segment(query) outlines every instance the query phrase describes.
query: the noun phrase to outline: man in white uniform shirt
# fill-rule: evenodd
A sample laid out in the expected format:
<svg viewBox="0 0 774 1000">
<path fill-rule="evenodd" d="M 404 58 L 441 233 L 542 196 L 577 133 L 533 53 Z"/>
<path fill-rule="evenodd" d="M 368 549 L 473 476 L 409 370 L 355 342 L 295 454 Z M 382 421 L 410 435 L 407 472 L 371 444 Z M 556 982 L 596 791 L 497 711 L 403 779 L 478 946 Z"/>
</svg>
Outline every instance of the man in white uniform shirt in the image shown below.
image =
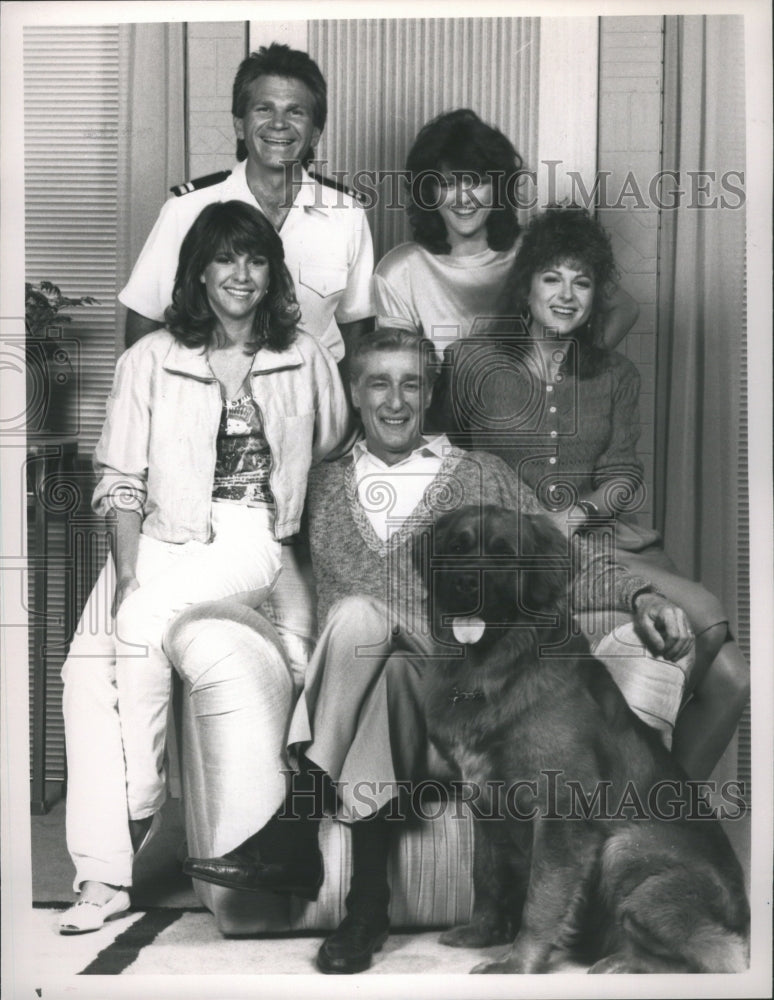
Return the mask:
<svg viewBox="0 0 774 1000">
<path fill-rule="evenodd" d="M 239 162 L 223 181 L 167 200 L 119 299 L 127 307 L 126 346 L 163 324 L 164 310 L 169 305 L 181 241 L 200 211 L 211 202 L 238 199 L 258 207 L 279 231 L 285 251 L 285 261 L 293 278 L 302 315 L 300 326 L 327 347 L 338 362 L 344 357 L 345 339 L 373 314 L 370 285 L 373 266 L 372 240 L 365 212 L 350 195 L 317 182 L 306 171 L 325 124 L 327 113 L 327 87 L 318 67 L 306 53 L 275 43 L 245 58 L 237 71 L 233 88 L 232 110 Z"/>
</svg>

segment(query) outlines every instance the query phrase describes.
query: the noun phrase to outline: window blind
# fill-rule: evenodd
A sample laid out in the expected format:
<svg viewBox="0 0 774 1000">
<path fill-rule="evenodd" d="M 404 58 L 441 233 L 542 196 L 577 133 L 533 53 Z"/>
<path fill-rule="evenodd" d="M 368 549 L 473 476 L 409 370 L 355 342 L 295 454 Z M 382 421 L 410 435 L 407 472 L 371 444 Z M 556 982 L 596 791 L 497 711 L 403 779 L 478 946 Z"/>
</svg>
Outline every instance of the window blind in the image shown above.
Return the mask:
<svg viewBox="0 0 774 1000">
<path fill-rule="evenodd" d="M 25 197 L 26 281 L 51 280 L 68 297 L 94 296 L 100 305 L 64 310 L 73 321 L 60 327 L 62 341 L 70 359 L 72 384 L 63 409 L 49 430 L 77 434 L 80 462 L 87 468 L 101 428 L 115 363 L 118 133 L 118 26 L 28 26 L 24 33 Z M 46 657 L 46 780 L 59 782 L 64 776 L 64 737 L 61 710 L 61 668 L 72 623 L 66 620 L 66 586 L 72 587 L 75 529 L 73 520 L 59 519 L 50 527 L 46 609 L 49 620 Z M 81 491 L 87 504 L 90 485 L 80 478 Z M 84 597 L 79 591 L 73 600 L 78 611 Z M 30 628 L 30 649 L 36 635 Z"/>
<path fill-rule="evenodd" d="M 35 26 L 24 28 L 24 51 L 26 271 L 28 281 L 50 280 L 68 297 L 92 296 L 101 304 L 69 310 L 73 322 L 62 327 L 62 337 L 77 343 L 74 361 L 77 394 L 70 393 L 63 429 L 76 429 L 80 455 L 90 458 L 104 419 L 104 405 L 115 365 L 117 188 L 118 166 L 118 26 L 80 26 Z"/>
</svg>

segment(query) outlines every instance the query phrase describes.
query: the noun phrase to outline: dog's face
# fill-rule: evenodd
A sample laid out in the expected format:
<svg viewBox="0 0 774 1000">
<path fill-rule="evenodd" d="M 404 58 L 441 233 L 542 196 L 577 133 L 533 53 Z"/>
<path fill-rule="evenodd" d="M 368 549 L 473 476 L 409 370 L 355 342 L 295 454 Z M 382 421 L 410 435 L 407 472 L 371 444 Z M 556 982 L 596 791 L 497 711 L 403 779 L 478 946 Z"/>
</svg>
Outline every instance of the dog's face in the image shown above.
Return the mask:
<svg viewBox="0 0 774 1000">
<path fill-rule="evenodd" d="M 566 541 L 547 519 L 537 515 L 528 515 L 492 506 L 468 506 L 443 516 L 435 523 L 431 552 L 425 555 L 423 569 L 435 624 L 442 628 L 451 625 L 458 641 L 477 642 L 488 627 L 550 624 L 554 617 L 552 613 L 563 606 L 569 585 L 569 563 Z"/>
</svg>

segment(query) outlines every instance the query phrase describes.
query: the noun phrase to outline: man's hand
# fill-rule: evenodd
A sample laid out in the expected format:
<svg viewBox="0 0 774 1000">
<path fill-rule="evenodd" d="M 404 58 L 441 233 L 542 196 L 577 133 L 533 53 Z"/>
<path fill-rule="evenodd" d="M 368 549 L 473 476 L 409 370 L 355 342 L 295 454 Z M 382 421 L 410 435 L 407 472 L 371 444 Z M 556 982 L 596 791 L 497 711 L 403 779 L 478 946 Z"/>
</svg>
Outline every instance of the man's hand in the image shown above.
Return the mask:
<svg viewBox="0 0 774 1000">
<path fill-rule="evenodd" d="M 636 631 L 654 654 L 672 661 L 676 661 L 689 654 L 694 642 L 694 635 L 685 612 L 661 595 L 649 591 L 637 595 L 634 601 L 634 623 Z"/>
<path fill-rule="evenodd" d="M 114 618 L 124 600 L 134 591 L 140 586 L 135 576 L 117 580 L 111 613 Z"/>
</svg>

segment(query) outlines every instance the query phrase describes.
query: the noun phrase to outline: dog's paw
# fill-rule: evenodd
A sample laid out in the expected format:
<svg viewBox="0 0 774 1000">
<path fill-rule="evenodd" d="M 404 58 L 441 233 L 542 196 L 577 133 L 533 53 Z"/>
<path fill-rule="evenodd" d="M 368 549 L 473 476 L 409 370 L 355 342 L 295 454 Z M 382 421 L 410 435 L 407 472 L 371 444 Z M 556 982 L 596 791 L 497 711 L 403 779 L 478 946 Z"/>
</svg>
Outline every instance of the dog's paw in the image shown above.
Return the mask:
<svg viewBox="0 0 774 1000">
<path fill-rule="evenodd" d="M 442 933 L 439 938 L 439 943 L 452 947 L 486 947 L 492 945 L 507 943 L 512 940 L 512 935 L 503 927 L 473 922 L 452 928 Z"/>
<path fill-rule="evenodd" d="M 507 966 L 507 962 L 482 962 L 473 967 L 470 971 L 470 974 L 490 974 L 507 973 L 511 971 Z"/>
<path fill-rule="evenodd" d="M 524 971 L 518 962 L 509 957 L 503 960 L 490 962 L 482 962 L 472 968 L 469 974 L 517 974 Z"/>
<path fill-rule="evenodd" d="M 619 974 L 638 973 L 649 970 L 639 967 L 639 963 L 634 963 L 629 955 L 623 952 L 618 952 L 607 956 L 593 964 L 588 970 L 588 974 Z"/>
<path fill-rule="evenodd" d="M 548 971 L 550 956 L 552 952 L 552 946 L 521 932 L 512 946 L 502 952 L 492 960 L 479 964 L 471 970 L 471 974 L 538 974 Z"/>
</svg>

